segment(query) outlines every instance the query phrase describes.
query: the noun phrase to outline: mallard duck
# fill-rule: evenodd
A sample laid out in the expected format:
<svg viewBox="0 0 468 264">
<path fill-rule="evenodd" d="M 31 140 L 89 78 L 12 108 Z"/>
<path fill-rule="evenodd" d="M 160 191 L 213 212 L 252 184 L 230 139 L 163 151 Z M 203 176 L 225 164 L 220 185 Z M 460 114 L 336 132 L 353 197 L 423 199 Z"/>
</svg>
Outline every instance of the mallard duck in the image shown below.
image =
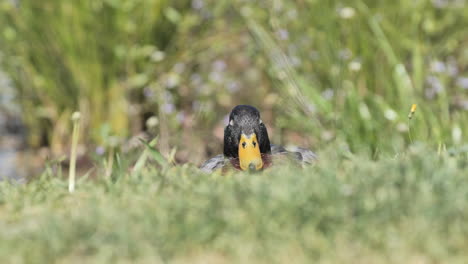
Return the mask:
<svg viewBox="0 0 468 264">
<path fill-rule="evenodd" d="M 208 160 L 201 165 L 200 169 L 205 172 L 210 173 L 220 169 L 225 170 L 231 168 L 247 171 L 260 171 L 285 160 L 291 161 L 297 164 L 304 164 L 311 163 L 316 159 L 316 155 L 311 151 L 307 149 L 298 147 L 292 151 L 287 151 L 284 147 L 272 144 L 270 142 L 267 129 L 260 116 L 260 112 L 255 107 L 248 105 L 239 105 L 233 108 L 229 116 L 229 122 L 224 131 L 224 149 L 223 154 L 218 155 Z"/>
</svg>

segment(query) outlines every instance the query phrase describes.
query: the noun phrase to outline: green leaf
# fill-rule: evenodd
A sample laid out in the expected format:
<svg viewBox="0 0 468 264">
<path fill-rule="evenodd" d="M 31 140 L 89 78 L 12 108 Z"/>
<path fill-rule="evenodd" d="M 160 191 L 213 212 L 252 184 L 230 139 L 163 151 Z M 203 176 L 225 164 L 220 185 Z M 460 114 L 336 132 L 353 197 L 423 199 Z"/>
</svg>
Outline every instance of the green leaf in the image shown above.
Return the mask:
<svg viewBox="0 0 468 264">
<path fill-rule="evenodd" d="M 146 150 L 156 162 L 158 162 L 160 166 L 166 167 L 170 164 L 158 150 L 154 148 L 154 146 L 156 143 L 157 138 L 155 138 L 149 143 L 148 143 L 142 139 L 139 140 L 146 146 Z"/>
</svg>

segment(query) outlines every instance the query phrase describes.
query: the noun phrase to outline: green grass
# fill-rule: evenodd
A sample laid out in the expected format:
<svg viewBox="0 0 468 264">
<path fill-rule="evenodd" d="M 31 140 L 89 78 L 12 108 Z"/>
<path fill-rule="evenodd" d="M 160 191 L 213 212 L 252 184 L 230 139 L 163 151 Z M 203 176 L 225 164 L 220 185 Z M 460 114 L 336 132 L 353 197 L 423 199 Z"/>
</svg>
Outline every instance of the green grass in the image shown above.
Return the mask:
<svg viewBox="0 0 468 264">
<path fill-rule="evenodd" d="M 466 81 L 468 21 L 465 1 L 386 1 L 364 0 L 283 1 L 197 0 L 129 0 L 121 1 L 101 0 L 71 1 L 43 0 L 23 0 L 18 8 L 11 0 L 0 3 L 0 64 L 18 91 L 24 121 L 28 127 L 28 138 L 31 146 L 50 146 L 54 156 L 64 155 L 70 142 L 71 128 L 68 119 L 71 112 L 80 111 L 83 116 L 83 144 L 108 146 L 111 136 L 125 138 L 146 129 L 145 122 L 150 116 L 158 116 L 159 122 L 155 130 L 160 137 L 158 148 L 166 155 L 172 147 L 177 147 L 179 160 L 201 162 L 207 154 L 221 151 L 220 139 L 212 140 L 213 129 L 236 104 L 253 104 L 262 111 L 265 123 L 276 129 L 272 135 L 275 143 L 303 145 L 320 148 L 336 140 L 347 142 L 352 151 L 366 150 L 374 156 L 388 152 L 401 152 L 409 144 L 407 116 L 411 104 L 416 103 L 419 107 L 412 125 L 414 141 L 422 141 L 434 146 L 444 144 L 450 147 L 468 142 Z"/>
<path fill-rule="evenodd" d="M 52 165 L 42 176 L 25 185 L 14 186 L 4 182 L 0 183 L 0 262 L 5 263 L 97 263 L 115 262 L 120 263 L 387 263 L 464 263 L 468 257 L 468 198 L 468 184 L 466 177 L 468 158 L 465 151 L 451 157 L 446 151 L 439 155 L 423 146 L 414 146 L 398 157 L 387 157 L 375 162 L 361 155 L 353 155 L 341 148 L 320 152 L 320 161 L 315 166 L 304 168 L 282 167 L 259 174 L 204 175 L 190 165 L 179 166 L 148 164 L 132 175 L 126 168 L 115 167 L 112 178 L 80 179 L 73 194 L 68 193 L 66 179 L 60 178 Z"/>
<path fill-rule="evenodd" d="M 47 144 L 60 148 L 68 139 L 67 132 L 70 128 L 67 117 L 72 112 L 78 110 L 88 116 L 84 121 L 85 126 L 94 128 L 86 138 L 102 144 L 106 136 L 99 133 L 103 126 L 109 126 L 112 133 L 122 136 L 127 136 L 131 121 L 127 113 L 130 101 L 128 97 L 132 91 L 146 84 L 148 78 L 145 74 L 149 67 L 154 67 L 154 62 L 148 59 L 153 52 L 165 49 L 171 39 L 171 31 L 176 29 L 161 13 L 169 6 L 166 0 L 134 0 L 119 4 L 118 1 L 87 1 L 73 2 L 49 1 L 41 3 L 25 0 L 18 7 L 12 2 L 3 2 L 0 6 L 2 33 L 0 40 L 0 49 L 5 58 L 2 62 L 2 70 L 7 71 L 20 95 L 18 99 L 22 107 L 24 120 L 31 131 L 29 135 L 29 143 L 34 146 L 41 144 L 41 134 L 45 134 Z M 173 4 L 174 9 L 179 5 Z"/>
</svg>

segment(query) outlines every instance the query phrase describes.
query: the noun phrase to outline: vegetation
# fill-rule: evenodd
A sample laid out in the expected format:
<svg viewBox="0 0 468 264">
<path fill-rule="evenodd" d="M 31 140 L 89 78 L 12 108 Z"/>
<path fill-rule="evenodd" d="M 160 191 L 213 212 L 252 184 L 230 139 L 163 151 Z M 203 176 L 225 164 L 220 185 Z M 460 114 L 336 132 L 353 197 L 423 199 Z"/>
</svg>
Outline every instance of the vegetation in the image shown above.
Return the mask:
<svg viewBox="0 0 468 264">
<path fill-rule="evenodd" d="M 160 148 L 164 154 L 176 146 L 178 160 L 200 162 L 207 154 L 219 153 L 221 137 L 212 140 L 212 127 L 224 125 L 221 121 L 233 105 L 244 103 L 255 105 L 264 113 L 265 122 L 270 125 L 275 142 L 304 145 L 319 148 L 334 141 L 345 141 L 353 151 L 364 148 L 374 155 L 384 152 L 400 152 L 409 144 L 407 114 L 412 103 L 418 103 L 418 118 L 413 121 L 412 132 L 416 141 L 424 141 L 436 146 L 440 144 L 453 146 L 467 141 L 467 53 L 468 19 L 464 1 L 347 1 L 253 1 L 201 0 L 185 1 L 139 0 L 47 1 L 23 0 L 15 6 L 14 1 L 3 1 L 0 10 L 2 64 L 18 90 L 24 119 L 29 129 L 29 141 L 32 146 L 50 145 L 55 156 L 64 154 L 70 142 L 71 128 L 68 116 L 78 109 L 83 115 L 84 145 L 109 147 L 108 139 L 113 135 L 123 139 L 147 128 L 146 120 L 155 115 L 158 122 L 156 132 L 160 137 Z M 182 142 L 193 142 L 189 147 Z"/>
<path fill-rule="evenodd" d="M 294 1 L 264 0 L 253 1 L 231 0 L 83 0 L 79 1 L 33 0 L 7 1 L 0 2 L 0 66 L 15 87 L 30 148 L 46 147 L 48 159 L 43 173 L 22 186 L 0 181 L 0 263 L 101 263 L 105 262 L 138 263 L 311 263 L 464 263 L 468 257 L 468 185 L 466 179 L 468 168 L 468 14 L 465 1 L 298 0 Z M 203 175 L 195 166 L 208 157 L 221 152 L 226 114 L 237 104 L 250 104 L 259 108 L 274 143 L 297 145 L 319 150 L 319 161 L 312 167 L 300 168 L 283 166 L 254 175 L 238 172 L 225 175 Z M 128 147 L 143 133 L 155 139 L 138 141 L 137 148 Z M 412 104 L 417 104 L 417 110 L 408 118 Z M 75 110 L 80 118 L 70 119 Z"/>
<path fill-rule="evenodd" d="M 321 159 L 316 166 L 305 168 L 284 167 L 254 175 L 237 173 L 225 176 L 201 174 L 197 168 L 187 165 L 180 166 L 160 165 L 147 166 L 138 172 L 128 173 L 125 166 L 114 170 L 111 178 L 81 179 L 74 193 L 68 194 L 67 181 L 58 176 L 53 163 L 40 178 L 26 185 L 13 186 L 6 182 L 0 184 L 0 238 L 0 259 L 2 263 L 104 263 L 110 262 L 127 263 L 309 263 L 402 263 L 463 263 L 467 260 L 468 214 L 468 184 L 466 180 L 468 158 L 467 154 L 451 156 L 444 152 L 440 156 L 421 146 L 414 146 L 401 156 L 376 162 L 334 149 L 320 153 Z"/>
</svg>

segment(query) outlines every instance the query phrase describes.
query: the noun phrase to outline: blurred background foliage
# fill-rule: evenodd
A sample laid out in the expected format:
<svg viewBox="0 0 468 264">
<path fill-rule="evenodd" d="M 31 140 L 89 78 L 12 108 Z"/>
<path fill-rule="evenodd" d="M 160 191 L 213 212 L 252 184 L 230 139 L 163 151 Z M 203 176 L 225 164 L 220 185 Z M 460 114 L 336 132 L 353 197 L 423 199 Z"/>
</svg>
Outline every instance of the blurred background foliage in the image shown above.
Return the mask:
<svg viewBox="0 0 468 264">
<path fill-rule="evenodd" d="M 396 154 L 413 141 L 426 141 L 433 145 L 456 146 L 468 140 L 468 12 L 465 0 L 376 1 L 372 0 L 301 0 L 291 1 L 269 0 L 248 1 L 242 0 L 93 0 L 71 1 L 47 0 L 22 0 L 0 2 L 0 64 L 16 91 L 23 121 L 28 129 L 27 138 L 30 147 L 48 146 L 56 156 L 67 152 L 71 134 L 70 114 L 77 109 L 83 114 L 83 137 L 81 141 L 87 152 L 103 151 L 113 138 L 123 142 L 145 131 L 159 136 L 159 147 L 163 153 L 169 153 L 172 147 L 177 147 L 177 160 L 198 163 L 208 156 L 221 152 L 223 131 L 229 110 L 237 104 L 250 104 L 259 107 L 274 143 L 301 145 L 316 149 L 337 140 L 353 151 L 367 150 L 374 158 L 383 153 Z M 416 116 L 409 124 L 407 116 L 412 103 L 419 104 Z"/>
</svg>

